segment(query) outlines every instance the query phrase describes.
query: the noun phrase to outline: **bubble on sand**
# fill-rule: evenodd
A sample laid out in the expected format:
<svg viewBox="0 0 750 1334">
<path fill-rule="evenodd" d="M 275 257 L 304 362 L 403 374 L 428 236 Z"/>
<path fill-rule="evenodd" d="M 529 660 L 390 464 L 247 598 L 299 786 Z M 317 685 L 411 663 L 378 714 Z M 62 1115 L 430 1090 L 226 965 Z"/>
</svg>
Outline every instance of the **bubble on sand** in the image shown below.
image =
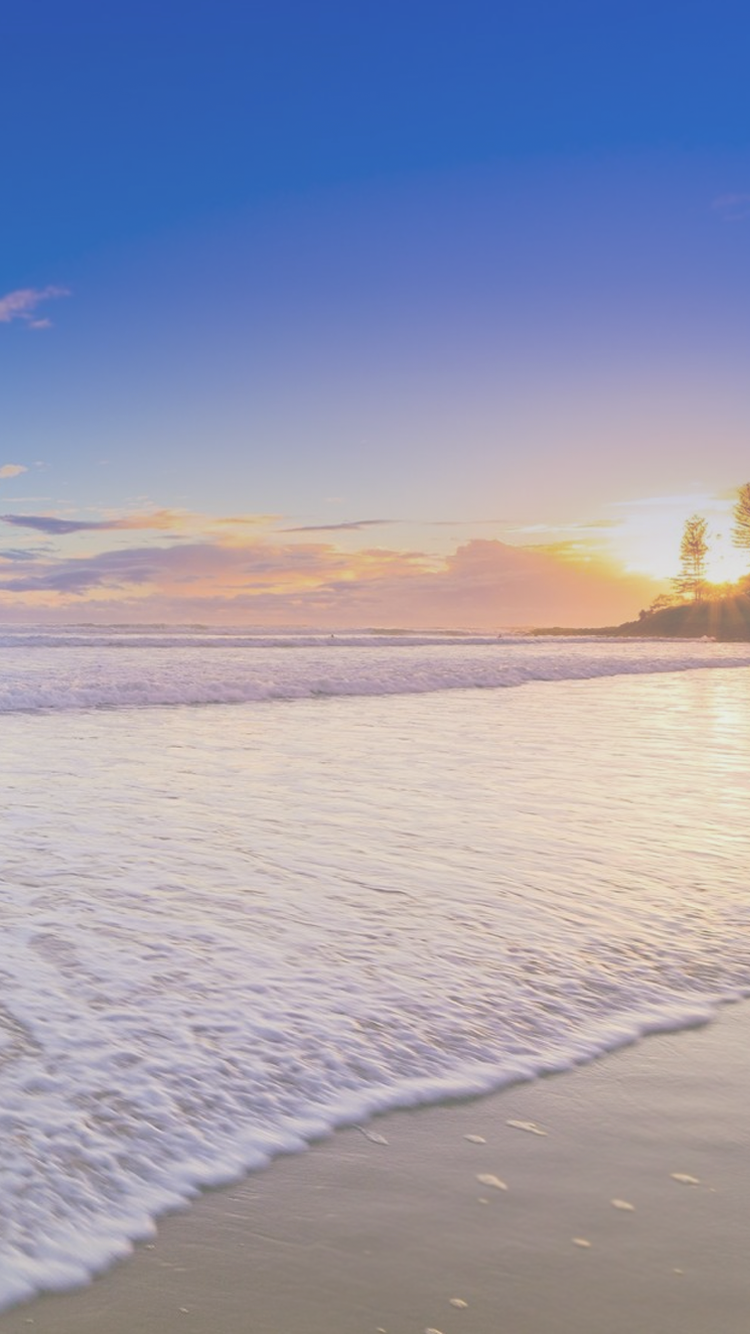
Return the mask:
<svg viewBox="0 0 750 1334">
<path fill-rule="evenodd" d="M 548 1132 L 537 1125 L 536 1122 L 511 1119 L 506 1122 L 508 1126 L 522 1130 L 528 1133 L 540 1136 L 546 1136 Z"/>
<path fill-rule="evenodd" d="M 696 1185 L 700 1184 L 699 1179 L 689 1174 L 685 1173 L 673 1172 L 675 1173 L 671 1173 L 671 1178 L 679 1183 L 689 1185 Z"/>
<path fill-rule="evenodd" d="M 485 1197 L 477 1197 L 478 1202 L 482 1205 L 489 1205 L 489 1200 Z"/>
<path fill-rule="evenodd" d="M 442 1331 L 438 1330 L 434 1328 L 430 1327 L 430 1328 L 425 1329 L 424 1334 L 442 1334 Z"/>
<path fill-rule="evenodd" d="M 616 1209 L 627 1212 L 635 1212 L 635 1206 L 631 1203 L 621 1199 L 616 1198 L 611 1200 L 611 1205 Z"/>
<path fill-rule="evenodd" d="M 466 1300 L 459 1298 L 456 1297 L 449 1299 L 449 1304 L 454 1307 L 458 1309 L 465 1309 L 468 1307 L 468 1303 Z"/>
<path fill-rule="evenodd" d="M 581 1248 L 591 1248 L 592 1244 L 589 1240 L 581 1237 L 574 1237 L 572 1240 L 573 1244 Z"/>
<path fill-rule="evenodd" d="M 478 1174 L 476 1180 L 481 1184 L 503 1191 L 507 1191 L 508 1187 L 506 1183 L 496 1176 L 492 1174 Z"/>
<path fill-rule="evenodd" d="M 472 1134 L 467 1134 L 463 1137 L 466 1141 L 476 1144 L 486 1144 L 486 1139 L 480 1135 Z"/>
</svg>

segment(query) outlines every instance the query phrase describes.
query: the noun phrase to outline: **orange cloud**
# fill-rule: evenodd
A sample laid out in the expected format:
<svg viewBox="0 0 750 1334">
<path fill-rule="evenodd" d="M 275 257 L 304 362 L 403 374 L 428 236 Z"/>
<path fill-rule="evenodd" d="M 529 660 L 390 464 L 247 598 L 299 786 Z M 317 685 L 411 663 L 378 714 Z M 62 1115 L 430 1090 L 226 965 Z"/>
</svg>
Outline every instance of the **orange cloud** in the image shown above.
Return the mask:
<svg viewBox="0 0 750 1334">
<path fill-rule="evenodd" d="M 183 541 L 179 545 L 136 547 L 70 557 L 0 553 L 0 600 L 6 605 L 55 608 L 95 606 L 116 618 L 269 624 L 328 624 L 349 627 L 388 623 L 424 628 L 437 625 L 491 629 L 508 625 L 613 623 L 631 617 L 654 597 L 655 585 L 648 578 L 619 576 L 592 560 L 587 565 L 491 540 L 472 540 L 439 563 L 421 552 L 373 548 L 351 553 L 327 543 L 284 543 L 260 539 L 246 542 Z"/>
<path fill-rule="evenodd" d="M 211 520 L 212 526 L 225 527 L 253 527 L 270 525 L 278 522 L 283 516 L 276 514 L 248 514 L 244 515 L 221 517 Z"/>
</svg>

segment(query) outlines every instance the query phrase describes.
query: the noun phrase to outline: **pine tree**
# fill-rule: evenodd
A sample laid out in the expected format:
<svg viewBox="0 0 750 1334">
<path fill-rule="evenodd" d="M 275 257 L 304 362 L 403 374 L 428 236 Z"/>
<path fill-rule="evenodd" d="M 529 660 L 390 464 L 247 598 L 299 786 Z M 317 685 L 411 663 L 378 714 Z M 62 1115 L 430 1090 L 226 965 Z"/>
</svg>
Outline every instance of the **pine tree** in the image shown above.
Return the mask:
<svg viewBox="0 0 750 1334">
<path fill-rule="evenodd" d="M 706 556 L 708 551 L 707 530 L 707 520 L 696 514 L 686 520 L 680 548 L 681 573 L 673 582 L 682 597 L 689 597 L 694 601 L 701 600 L 705 583 Z"/>
<path fill-rule="evenodd" d="M 750 483 L 745 483 L 738 489 L 738 497 L 734 509 L 734 517 L 733 542 L 735 546 L 750 550 Z"/>
</svg>

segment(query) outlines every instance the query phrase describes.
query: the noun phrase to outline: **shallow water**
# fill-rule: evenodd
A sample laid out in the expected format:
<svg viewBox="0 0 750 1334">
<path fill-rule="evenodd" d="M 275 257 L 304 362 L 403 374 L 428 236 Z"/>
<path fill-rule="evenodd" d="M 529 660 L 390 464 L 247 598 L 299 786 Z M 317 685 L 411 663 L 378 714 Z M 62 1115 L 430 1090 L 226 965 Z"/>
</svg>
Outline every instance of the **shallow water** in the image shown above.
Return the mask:
<svg viewBox="0 0 750 1334">
<path fill-rule="evenodd" d="M 666 671 L 660 646 L 627 645 L 629 675 L 532 683 L 516 690 L 469 690 L 277 700 L 202 707 L 75 709 L 68 692 L 64 706 L 2 718 L 4 842 L 0 971 L 0 1304 L 82 1280 L 148 1233 L 153 1217 L 208 1183 L 227 1179 L 334 1126 L 382 1108 L 484 1089 L 591 1057 L 650 1029 L 698 1021 L 719 1001 L 750 992 L 747 820 L 750 678 L 720 646 L 666 646 L 673 669 L 704 653 L 725 669 Z M 200 648 L 106 650 L 97 648 L 100 677 L 110 691 L 146 657 L 155 676 L 190 683 L 238 665 L 206 666 Z M 328 650 L 256 648 L 252 671 L 272 683 L 276 654 L 317 653 L 329 666 L 332 654 L 405 655 L 401 646 Z M 411 646 L 411 680 L 457 667 L 454 646 Z M 546 665 L 595 662 L 601 646 L 544 645 Z M 71 680 L 80 648 L 59 648 L 42 682 Z M 458 655 L 496 653 L 489 645 L 459 646 Z"/>
</svg>

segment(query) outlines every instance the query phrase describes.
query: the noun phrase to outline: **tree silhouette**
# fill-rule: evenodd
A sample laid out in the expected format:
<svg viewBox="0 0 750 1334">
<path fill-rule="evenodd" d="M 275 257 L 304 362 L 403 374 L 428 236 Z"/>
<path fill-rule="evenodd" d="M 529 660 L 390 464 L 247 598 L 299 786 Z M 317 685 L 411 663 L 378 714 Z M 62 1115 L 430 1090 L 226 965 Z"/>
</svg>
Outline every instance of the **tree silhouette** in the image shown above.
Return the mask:
<svg viewBox="0 0 750 1334">
<path fill-rule="evenodd" d="M 733 542 L 735 546 L 750 550 L 750 483 L 745 483 L 738 489 L 738 497 L 734 509 L 734 517 Z"/>
<path fill-rule="evenodd" d="M 696 513 L 685 522 L 680 549 L 681 573 L 673 582 L 682 597 L 689 597 L 694 601 L 700 601 L 704 591 L 706 558 L 708 550 L 707 531 L 707 521 Z M 750 499 L 750 485 L 748 489 Z"/>
</svg>

